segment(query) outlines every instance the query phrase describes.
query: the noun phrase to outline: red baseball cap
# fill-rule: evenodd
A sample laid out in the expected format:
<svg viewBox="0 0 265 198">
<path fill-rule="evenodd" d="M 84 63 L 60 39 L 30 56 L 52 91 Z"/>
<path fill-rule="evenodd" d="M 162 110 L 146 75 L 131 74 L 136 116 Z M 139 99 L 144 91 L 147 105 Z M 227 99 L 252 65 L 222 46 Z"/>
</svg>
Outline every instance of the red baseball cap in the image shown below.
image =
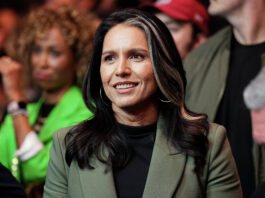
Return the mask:
<svg viewBox="0 0 265 198">
<path fill-rule="evenodd" d="M 208 34 L 208 26 L 209 16 L 207 11 L 205 7 L 200 3 L 196 0 L 158 0 L 154 3 L 150 2 L 146 2 L 141 5 L 140 6 L 141 9 L 145 9 L 147 7 L 151 7 L 155 8 L 164 13 L 172 17 L 173 18 L 185 21 L 190 21 L 197 25 L 205 34 Z"/>
</svg>

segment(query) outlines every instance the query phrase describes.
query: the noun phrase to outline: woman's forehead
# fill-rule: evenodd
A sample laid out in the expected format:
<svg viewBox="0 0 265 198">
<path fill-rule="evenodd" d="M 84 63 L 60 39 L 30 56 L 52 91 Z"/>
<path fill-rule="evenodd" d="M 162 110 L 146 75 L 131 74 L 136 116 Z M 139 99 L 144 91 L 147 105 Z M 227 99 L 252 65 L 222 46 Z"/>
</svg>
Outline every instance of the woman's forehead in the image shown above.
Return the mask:
<svg viewBox="0 0 265 198">
<path fill-rule="evenodd" d="M 103 48 L 105 48 L 109 46 L 116 47 L 128 47 L 126 48 L 133 46 L 137 47 L 137 46 L 148 49 L 148 46 L 145 34 L 143 30 L 142 30 L 138 27 L 130 25 L 124 24 L 119 24 L 111 28 L 105 36 L 103 46 Z"/>
</svg>

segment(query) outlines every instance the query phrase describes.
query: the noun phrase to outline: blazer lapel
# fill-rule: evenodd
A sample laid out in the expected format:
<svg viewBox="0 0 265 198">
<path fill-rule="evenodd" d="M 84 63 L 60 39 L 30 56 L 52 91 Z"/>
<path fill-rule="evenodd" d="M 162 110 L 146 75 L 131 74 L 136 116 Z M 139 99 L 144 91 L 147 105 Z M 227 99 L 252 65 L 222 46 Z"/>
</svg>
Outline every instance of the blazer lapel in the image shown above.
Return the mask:
<svg viewBox="0 0 265 198">
<path fill-rule="evenodd" d="M 175 192 L 182 177 L 185 168 L 186 162 L 186 155 L 181 152 L 174 147 L 169 143 L 168 143 L 163 131 L 165 128 L 163 124 L 163 120 L 160 115 L 158 123 L 155 142 L 151 161 L 147 178 L 143 195 L 143 198 L 169 198 L 173 196 Z"/>
<path fill-rule="evenodd" d="M 143 195 L 143 198 L 169 198 L 173 196 L 183 175 L 186 163 L 186 155 L 184 154 L 169 143 L 168 143 L 163 131 L 164 127 L 164 122 L 161 115 L 158 122 L 155 142 L 151 161 L 147 178 Z M 106 165 L 97 160 L 96 159 L 94 163 L 95 169 L 90 170 L 86 169 L 82 170 L 78 169 L 79 173 L 83 192 L 85 198 L 100 197 L 117 198 L 112 169 L 111 168 L 106 172 Z"/>
<path fill-rule="evenodd" d="M 84 196 L 84 198 L 105 197 L 112 198 L 117 198 L 113 176 L 113 173 L 111 167 L 107 172 L 106 169 L 106 165 L 97 160 L 95 160 L 95 169 L 90 170 L 88 169 L 80 170 L 79 168 L 79 173 L 83 192 Z"/>
</svg>

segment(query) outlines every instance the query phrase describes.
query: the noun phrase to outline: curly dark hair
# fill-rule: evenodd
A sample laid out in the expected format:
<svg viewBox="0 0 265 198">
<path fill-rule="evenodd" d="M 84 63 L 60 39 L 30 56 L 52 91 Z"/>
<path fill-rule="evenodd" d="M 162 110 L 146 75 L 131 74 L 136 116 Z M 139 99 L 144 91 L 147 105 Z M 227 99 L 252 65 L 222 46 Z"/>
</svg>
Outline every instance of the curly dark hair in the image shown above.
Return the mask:
<svg viewBox="0 0 265 198">
<path fill-rule="evenodd" d="M 76 77 L 78 85 L 81 85 L 84 74 L 87 68 L 89 62 L 94 35 L 96 28 L 91 21 L 92 21 L 94 16 L 92 14 L 88 15 L 68 6 L 63 6 L 55 10 L 42 8 L 37 10 L 33 10 L 29 15 L 27 19 L 18 41 L 19 52 L 18 55 L 18 60 L 26 66 L 30 66 L 30 58 L 31 54 L 36 38 L 41 38 L 46 36 L 47 31 L 48 31 L 55 26 L 59 28 L 63 35 L 67 43 L 72 50 L 73 56 L 76 63 L 78 67 Z"/>
</svg>

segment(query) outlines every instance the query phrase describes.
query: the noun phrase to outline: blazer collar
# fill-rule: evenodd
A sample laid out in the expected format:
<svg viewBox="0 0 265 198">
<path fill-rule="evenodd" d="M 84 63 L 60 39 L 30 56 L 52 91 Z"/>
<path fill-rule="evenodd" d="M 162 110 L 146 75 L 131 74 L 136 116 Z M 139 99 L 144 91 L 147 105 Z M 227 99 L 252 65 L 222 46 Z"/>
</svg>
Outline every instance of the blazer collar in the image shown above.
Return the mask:
<svg viewBox="0 0 265 198">
<path fill-rule="evenodd" d="M 161 197 L 166 198 L 172 197 L 177 188 L 180 181 L 182 177 L 185 168 L 186 160 L 186 155 L 181 152 L 168 142 L 164 134 L 165 127 L 164 126 L 164 119 L 160 114 L 157 129 L 155 142 L 148 174 L 143 195 L 143 198 L 149 198 L 147 197 L 157 198 Z M 106 165 L 105 165 L 97 160 L 95 160 L 95 169 L 91 170 L 86 169 L 82 170 L 79 169 L 79 171 L 84 197 L 90 198 L 91 197 L 100 197 L 117 198 L 112 170 L 106 171 Z"/>
<path fill-rule="evenodd" d="M 150 198 L 148 197 L 157 198 L 161 197 L 166 198 L 171 198 L 176 190 L 181 179 L 183 175 L 184 170 L 186 163 L 186 155 L 179 150 L 174 147 L 167 139 L 165 135 L 165 131 L 164 118 L 160 115 L 157 128 L 155 144 L 154 145 L 152 157 L 146 182 L 144 191 L 143 198 Z"/>
<path fill-rule="evenodd" d="M 95 169 L 90 170 L 88 169 L 83 169 L 83 170 L 79 168 L 79 172 L 84 198 L 99 197 L 117 198 L 112 170 L 107 170 L 107 166 L 96 159 L 94 165 Z"/>
</svg>

